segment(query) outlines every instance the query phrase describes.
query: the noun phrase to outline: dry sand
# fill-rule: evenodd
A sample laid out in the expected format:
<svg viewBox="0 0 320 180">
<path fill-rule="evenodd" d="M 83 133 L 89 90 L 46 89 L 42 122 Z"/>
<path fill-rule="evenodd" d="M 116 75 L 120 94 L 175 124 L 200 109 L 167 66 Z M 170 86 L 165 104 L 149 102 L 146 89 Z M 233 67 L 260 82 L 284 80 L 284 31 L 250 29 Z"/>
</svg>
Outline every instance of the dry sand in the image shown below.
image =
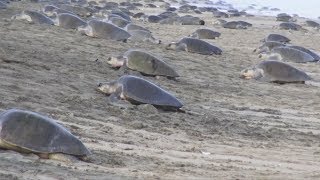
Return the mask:
<svg viewBox="0 0 320 180">
<path fill-rule="evenodd" d="M 225 50 L 221 56 L 209 56 L 164 50 L 164 44 L 177 40 L 196 30 L 200 26 L 181 26 L 150 24 L 136 21 L 136 23 L 149 28 L 157 38 L 162 39 L 163 45 L 143 43 L 123 43 L 87 37 L 74 31 L 52 26 L 43 26 L 17 21 L 7 21 L 11 16 L 21 11 L 21 7 L 33 6 L 25 3 L 12 3 L 9 9 L 0 11 L 0 110 L 16 107 L 36 111 L 56 119 L 84 142 L 92 152 L 92 163 L 81 162 L 69 163 L 40 159 L 34 155 L 25 155 L 10 151 L 0 150 L 0 179 L 160 179 L 320 179 L 320 153 L 320 103 L 320 92 L 318 87 L 301 84 L 290 84 L 282 85 L 243 80 L 239 78 L 239 72 L 244 68 L 260 61 L 251 51 L 260 44 L 260 40 L 270 33 L 280 33 L 290 38 L 293 44 L 300 45 L 320 51 L 320 33 L 311 29 L 308 33 L 271 29 L 279 23 L 270 17 L 230 18 L 244 20 L 253 23 L 253 27 L 246 30 L 230 30 L 211 24 L 215 19 L 208 13 L 203 15 L 207 23 L 204 27 L 213 28 L 222 33 L 221 38 L 207 41 L 215 44 Z M 117 79 L 121 73 L 110 68 L 103 60 L 110 56 L 121 54 L 130 48 L 140 48 L 162 58 L 177 69 L 181 76 L 178 82 L 162 78 L 144 77 L 172 93 L 184 102 L 186 109 L 195 112 L 193 115 L 174 112 L 161 112 L 150 106 L 142 105 L 129 109 L 123 109 L 107 105 L 105 96 L 95 91 L 97 82 Z M 305 71 L 316 80 L 320 80 L 320 64 L 313 63 L 305 64 L 290 64 Z M 96 58 L 102 61 L 95 62 Z"/>
</svg>

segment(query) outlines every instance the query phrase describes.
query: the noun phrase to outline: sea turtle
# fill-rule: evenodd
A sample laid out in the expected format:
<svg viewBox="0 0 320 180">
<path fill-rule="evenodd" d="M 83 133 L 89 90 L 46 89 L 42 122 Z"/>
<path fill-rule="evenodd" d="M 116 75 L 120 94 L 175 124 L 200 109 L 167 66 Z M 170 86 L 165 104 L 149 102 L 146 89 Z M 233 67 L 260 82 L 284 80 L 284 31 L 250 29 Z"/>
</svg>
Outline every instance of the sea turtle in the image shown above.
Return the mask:
<svg viewBox="0 0 320 180">
<path fill-rule="evenodd" d="M 54 17 L 54 22 L 56 26 L 59 26 L 68 29 L 77 29 L 78 27 L 87 25 L 87 22 L 81 18 L 75 15 L 67 13 L 62 13 L 60 14 L 56 14 L 55 19 Z"/>
<path fill-rule="evenodd" d="M 166 11 L 161 13 L 157 16 L 159 16 L 164 19 L 167 18 L 174 17 L 178 17 L 180 16 L 176 13 L 168 11 Z"/>
<path fill-rule="evenodd" d="M 267 41 L 265 42 L 260 46 L 253 51 L 254 52 L 256 52 L 258 54 L 265 53 L 269 53 L 273 48 L 281 46 L 286 46 L 286 44 L 276 41 Z"/>
<path fill-rule="evenodd" d="M 184 51 L 206 55 L 213 55 L 211 54 L 221 55 L 222 51 L 221 49 L 205 41 L 199 39 L 184 37 L 186 38 L 183 38 L 179 41 L 177 42 L 173 42 L 167 45 L 166 48 L 168 50 Z"/>
<path fill-rule="evenodd" d="M 161 40 L 154 38 L 152 34 L 148 31 L 140 30 L 131 30 L 129 31 L 128 31 L 131 36 L 128 39 L 128 40 L 135 41 L 152 42 L 150 43 L 160 44 L 161 42 Z"/>
<path fill-rule="evenodd" d="M 170 24 L 171 25 L 178 24 L 178 21 L 179 17 L 167 17 L 169 18 L 165 18 L 159 21 L 159 24 Z"/>
<path fill-rule="evenodd" d="M 157 8 L 157 6 L 153 4 L 149 3 L 147 4 L 145 4 L 144 7 L 149 8 Z"/>
<path fill-rule="evenodd" d="M 291 22 L 284 22 L 280 24 L 279 23 L 279 27 L 280 29 L 289 30 L 295 30 L 293 31 L 306 30 L 302 28 L 303 27 L 295 23 Z"/>
<path fill-rule="evenodd" d="M 135 14 L 134 13 L 133 18 L 138 18 L 136 19 L 142 18 L 140 17 L 146 14 L 142 12 L 139 12 Z"/>
<path fill-rule="evenodd" d="M 318 29 L 320 28 L 320 24 L 318 22 L 311 20 L 306 20 L 305 22 L 307 26 Z"/>
<path fill-rule="evenodd" d="M 187 16 L 178 17 L 176 20 L 175 24 L 184 25 L 205 25 L 205 21 L 200 19 L 201 18 L 191 16 L 189 15 L 185 15 Z"/>
<path fill-rule="evenodd" d="M 42 12 L 48 16 L 53 16 L 57 14 L 64 13 L 74 14 L 75 15 L 73 12 L 61 9 L 56 6 L 52 5 L 46 5 L 42 10 Z"/>
<path fill-rule="evenodd" d="M 0 1 L 0 9 L 6 9 L 7 7 L 7 5 L 3 2 Z"/>
<path fill-rule="evenodd" d="M 223 19 L 215 19 L 213 22 L 213 24 L 218 25 L 222 25 L 226 23 L 227 23 L 227 21 Z"/>
<path fill-rule="evenodd" d="M 85 160 L 87 156 L 91 154 L 90 152 L 78 138 L 73 135 L 66 129 L 62 125 L 58 124 L 55 120 L 31 111 L 16 109 L 10 109 L 3 112 L 0 116 L 0 148 L 12 150 L 24 153 L 33 153 L 39 155 L 40 158 L 53 159 L 64 161 L 71 161 L 75 158 L 73 156 L 77 157 L 83 160 Z"/>
<path fill-rule="evenodd" d="M 301 71 L 290 65 L 279 61 L 267 60 L 268 61 L 263 61 L 252 67 L 242 70 L 240 74 L 240 77 L 246 79 L 255 79 L 260 81 L 269 82 L 282 83 L 280 84 L 287 83 L 303 83 L 306 81 L 312 80 L 311 79 L 305 72 Z"/>
<path fill-rule="evenodd" d="M 52 5 L 48 5 L 44 6 L 44 8 L 42 10 L 42 12 L 48 16 L 52 16 L 53 14 L 53 10 L 58 9 L 60 9 L 56 6 Z"/>
<path fill-rule="evenodd" d="M 269 34 L 267 37 L 260 41 L 264 42 L 271 41 L 275 41 L 285 43 L 289 43 L 291 40 L 288 38 L 282 35 L 278 34 Z"/>
<path fill-rule="evenodd" d="M 213 16 L 216 18 L 228 18 L 229 16 L 227 13 L 219 11 L 220 10 L 215 10 L 217 11 L 213 11 Z"/>
<path fill-rule="evenodd" d="M 208 29 L 198 29 L 190 35 L 190 37 L 200 39 L 214 39 L 218 37 L 220 37 L 221 33 L 219 33 L 219 32 Z"/>
<path fill-rule="evenodd" d="M 183 105 L 178 99 L 160 87 L 144 79 L 135 76 L 127 75 L 123 75 L 118 80 L 106 83 L 99 83 L 97 90 L 105 94 L 109 95 L 109 102 L 114 105 L 119 105 L 117 103 L 120 99 L 129 101 L 134 104 L 150 104 L 160 108 L 174 110 L 179 110 Z"/>
<path fill-rule="evenodd" d="M 131 23 L 132 22 L 128 21 L 125 19 L 119 16 L 120 17 L 109 17 L 108 21 L 106 22 L 109 22 L 121 28 L 123 28 L 127 25 Z"/>
<path fill-rule="evenodd" d="M 296 21 L 293 19 L 294 18 L 289 15 L 284 13 L 281 13 L 277 15 L 276 20 L 276 21 L 291 22 Z"/>
<path fill-rule="evenodd" d="M 172 12 L 177 11 L 177 8 L 173 7 L 170 7 L 165 10 L 168 11 Z"/>
<path fill-rule="evenodd" d="M 86 7 L 79 6 L 77 5 L 64 4 L 60 4 L 57 6 L 61 9 L 69 11 L 79 16 L 84 17 L 89 17 L 93 14 L 92 10 Z"/>
<path fill-rule="evenodd" d="M 247 29 L 247 26 L 243 25 L 244 24 L 237 21 L 229 21 L 231 22 L 227 22 L 223 24 L 222 23 L 222 27 L 230 29 Z"/>
<path fill-rule="evenodd" d="M 163 76 L 170 77 L 174 78 L 179 76 L 177 72 L 169 65 L 163 61 L 147 52 L 138 50 L 127 50 L 129 51 L 125 52 L 123 56 L 113 57 L 108 58 L 108 59 L 107 63 L 116 68 L 123 66 L 132 70 L 138 71 L 142 73 L 143 74 L 157 76 Z"/>
<path fill-rule="evenodd" d="M 117 9 L 119 5 L 119 3 L 115 2 L 111 2 L 104 0 L 103 0 L 99 2 L 101 5 L 102 7 L 103 5 L 103 9 L 108 10 L 110 10 Z"/>
<path fill-rule="evenodd" d="M 252 24 L 245 21 L 242 21 L 240 20 L 236 22 L 238 22 L 238 23 L 245 27 L 252 27 L 253 25 Z"/>
<path fill-rule="evenodd" d="M 148 15 L 147 21 L 150 23 L 157 23 L 164 18 L 162 18 L 162 17 L 154 15 L 150 15 L 149 17 Z"/>
<path fill-rule="evenodd" d="M 299 63 L 313 62 L 318 60 L 309 54 L 297 49 L 293 48 L 292 48 L 289 46 L 278 46 L 280 47 L 273 48 L 269 54 L 262 54 L 261 53 L 260 58 L 265 58 L 265 56 L 270 59 L 276 60 L 289 61 Z"/>
<path fill-rule="evenodd" d="M 178 12 L 181 13 L 191 13 L 189 12 L 197 8 L 196 6 L 192 6 L 188 4 L 183 4 L 185 5 L 180 6 Z"/>
<path fill-rule="evenodd" d="M 130 22 L 131 22 L 131 19 L 129 15 L 124 12 L 123 12 L 120 10 L 113 10 L 109 16 L 113 15 L 117 15 L 125 19 Z"/>
<path fill-rule="evenodd" d="M 142 30 L 150 32 L 152 32 L 146 28 L 143 27 L 132 23 L 129 24 L 124 27 L 125 30 L 129 32 L 129 31 L 134 30 Z"/>
<path fill-rule="evenodd" d="M 83 34 L 86 34 L 87 36 L 96 37 L 100 38 L 109 39 L 126 42 L 129 37 L 131 36 L 128 32 L 123 29 L 116 26 L 110 23 L 105 22 L 93 19 L 88 22 L 86 26 L 82 26 L 78 27 L 78 31 Z"/>
<path fill-rule="evenodd" d="M 287 46 L 291 48 L 297 49 L 306 53 L 312 56 L 315 60 L 315 61 L 319 61 L 320 59 L 319 55 L 312 51 L 308 49 L 301 46 L 291 45 L 292 46 Z"/>
<path fill-rule="evenodd" d="M 23 20 L 25 20 L 29 22 L 40 24 L 45 24 L 54 25 L 54 21 L 45 15 L 39 12 L 30 10 L 25 10 L 21 12 L 23 13 L 18 14 L 13 16 L 12 19 Z"/>
</svg>

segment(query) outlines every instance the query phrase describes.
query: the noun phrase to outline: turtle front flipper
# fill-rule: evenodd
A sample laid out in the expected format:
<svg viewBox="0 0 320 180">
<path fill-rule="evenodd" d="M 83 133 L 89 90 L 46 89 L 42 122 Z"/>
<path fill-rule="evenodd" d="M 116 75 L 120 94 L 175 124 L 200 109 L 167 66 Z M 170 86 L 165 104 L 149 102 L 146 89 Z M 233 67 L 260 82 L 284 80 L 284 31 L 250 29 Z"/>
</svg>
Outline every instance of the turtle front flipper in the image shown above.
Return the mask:
<svg viewBox="0 0 320 180">
<path fill-rule="evenodd" d="M 116 106 L 114 107 L 119 107 L 121 109 L 128 109 L 133 108 L 133 105 L 131 104 L 127 101 L 121 99 L 122 88 L 118 88 L 115 93 L 113 93 L 109 96 L 107 101 L 109 105 Z"/>
<path fill-rule="evenodd" d="M 142 74 L 143 76 L 143 74 L 137 71 L 133 70 L 128 67 L 127 63 L 125 63 L 119 68 L 119 72 L 120 70 L 121 74 L 128 75 L 133 75 L 140 76 Z"/>
<path fill-rule="evenodd" d="M 129 69 L 127 65 L 126 64 L 125 62 L 119 69 L 119 70 L 121 73 L 122 74 L 129 74 Z"/>
<path fill-rule="evenodd" d="M 74 163 L 80 160 L 74 156 L 68 155 L 69 154 L 57 153 L 51 153 L 53 154 L 49 154 L 47 155 L 48 159 L 56 160 L 61 161 L 68 163 Z M 41 155 L 40 157 L 42 157 Z"/>
<path fill-rule="evenodd" d="M 189 51 L 186 44 L 185 43 L 181 43 L 177 46 L 176 51 L 184 51 L 189 52 Z"/>
</svg>

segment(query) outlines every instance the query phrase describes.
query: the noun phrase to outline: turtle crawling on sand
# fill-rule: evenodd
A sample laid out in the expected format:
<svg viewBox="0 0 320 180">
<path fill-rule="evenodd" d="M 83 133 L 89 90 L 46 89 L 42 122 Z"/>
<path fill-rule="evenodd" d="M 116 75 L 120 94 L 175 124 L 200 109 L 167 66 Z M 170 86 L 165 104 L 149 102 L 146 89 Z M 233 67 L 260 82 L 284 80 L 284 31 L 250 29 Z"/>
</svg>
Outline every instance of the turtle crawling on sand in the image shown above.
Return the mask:
<svg viewBox="0 0 320 180">
<path fill-rule="evenodd" d="M 221 55 L 222 51 L 221 49 L 205 41 L 199 39 L 191 38 L 182 38 L 181 40 L 177 42 L 173 42 L 167 45 L 166 48 L 168 50 L 184 51 L 206 55 L 213 55 L 213 54 L 217 55 Z"/>
<path fill-rule="evenodd" d="M 198 29 L 190 35 L 190 37 L 200 39 L 214 39 L 218 37 L 220 37 L 221 33 L 219 33 L 219 32 L 208 29 Z"/>
<path fill-rule="evenodd" d="M 289 43 L 291 40 L 288 38 L 280 34 L 269 34 L 267 37 L 260 41 L 263 42 L 274 41 L 284 43 Z"/>
<path fill-rule="evenodd" d="M 75 15 L 67 13 L 63 13 L 59 14 L 55 13 L 56 15 L 54 19 L 54 22 L 56 26 L 59 26 L 68 29 L 77 29 L 78 27 L 87 25 L 86 21 Z"/>
<path fill-rule="evenodd" d="M 319 59 L 306 52 L 304 52 L 301 48 L 301 50 L 296 46 L 291 47 L 289 46 L 280 46 L 273 48 L 270 53 L 266 54 L 260 54 L 260 56 L 258 57 L 265 58 L 276 60 L 289 61 L 299 63 L 315 62 Z"/>
<path fill-rule="evenodd" d="M 32 153 L 37 154 L 40 158 L 53 159 L 64 161 L 72 161 L 77 157 L 83 160 L 91 153 L 78 138 L 73 135 L 62 126 L 57 123 L 52 119 L 34 112 L 16 109 L 11 109 L 4 112 L 0 115 L 0 148 L 12 150 L 24 153 Z"/>
<path fill-rule="evenodd" d="M 158 58 L 146 52 L 137 50 L 127 50 L 129 51 L 125 52 L 123 56 L 113 57 L 108 58 L 108 59 L 107 63 L 111 65 L 113 67 L 119 67 L 123 66 L 132 70 L 138 71 L 144 74 L 156 76 L 163 76 L 170 77 L 174 78 L 179 76 L 175 70 L 170 66 L 166 63 Z"/>
<path fill-rule="evenodd" d="M 41 13 L 36 11 L 29 10 L 25 10 L 21 12 L 23 13 L 18 14 L 13 16 L 12 19 L 23 20 L 25 20 L 29 22 L 40 24 L 45 24 L 54 25 L 54 23 L 52 19 Z"/>
<path fill-rule="evenodd" d="M 222 23 L 222 27 L 229 29 L 247 29 L 248 26 L 241 22 L 237 21 L 229 21 L 231 22 L 227 22 L 223 24 Z"/>
<path fill-rule="evenodd" d="M 129 75 L 124 75 L 118 79 L 118 80 L 106 83 L 99 83 L 97 90 L 105 94 L 109 95 L 109 101 L 114 105 L 119 105 L 119 100 L 126 100 L 134 104 L 150 104 L 156 107 L 169 110 L 179 110 L 183 105 L 179 100 L 168 92 L 153 83 L 138 77 Z"/>
<path fill-rule="evenodd" d="M 131 35 L 128 39 L 128 40 L 135 42 L 148 42 L 156 44 L 161 44 L 161 40 L 155 38 L 150 31 L 138 30 L 131 30 L 127 32 Z"/>
<path fill-rule="evenodd" d="M 284 22 L 280 24 L 279 25 L 279 29 L 290 30 L 298 31 L 302 30 L 303 31 L 307 31 L 306 29 L 302 28 L 303 27 L 295 23 L 291 22 Z"/>
<path fill-rule="evenodd" d="M 275 61 L 269 60 L 267 61 L 263 61 L 253 67 L 245 69 L 240 73 L 240 77 L 246 79 L 253 79 L 266 82 L 273 82 L 282 84 L 285 83 L 303 83 L 306 81 L 308 81 L 312 79 L 304 72 L 295 68 L 295 67 L 279 61 Z"/>
<path fill-rule="evenodd" d="M 129 37 L 131 36 L 128 32 L 123 29 L 116 26 L 110 23 L 105 22 L 93 19 L 88 22 L 87 25 L 78 27 L 78 31 L 81 33 L 91 37 L 95 37 L 100 38 L 109 39 L 113 40 L 126 42 Z"/>
</svg>

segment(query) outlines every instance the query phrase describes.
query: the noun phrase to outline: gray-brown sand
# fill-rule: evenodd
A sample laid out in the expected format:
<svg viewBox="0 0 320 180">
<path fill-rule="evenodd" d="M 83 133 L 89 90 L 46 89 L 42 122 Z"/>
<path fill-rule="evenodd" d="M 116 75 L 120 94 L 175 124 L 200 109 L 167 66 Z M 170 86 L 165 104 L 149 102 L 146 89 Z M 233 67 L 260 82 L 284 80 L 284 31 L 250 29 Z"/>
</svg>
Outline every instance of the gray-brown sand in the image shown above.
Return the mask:
<svg viewBox="0 0 320 180">
<path fill-rule="evenodd" d="M 185 26 L 150 24 L 134 20 L 138 24 L 149 28 L 155 37 L 161 39 L 164 44 L 140 43 L 125 43 L 83 36 L 75 31 L 53 26 L 44 26 L 9 20 L 11 16 L 21 11 L 21 4 L 26 7 L 35 6 L 20 2 L 10 4 L 9 8 L 0 12 L 0 109 L 4 110 L 14 107 L 31 110 L 50 116 L 66 127 L 84 143 L 93 153 L 91 162 L 66 163 L 52 160 L 40 159 L 34 155 L 20 154 L 12 151 L 0 150 L 0 179 L 226 179 L 320 179 L 320 131 L 320 94 L 319 87 L 310 86 L 303 84 L 289 84 L 281 85 L 240 79 L 239 74 L 242 69 L 261 61 L 252 51 L 260 45 L 259 41 L 271 33 L 280 33 L 291 39 L 293 44 L 300 45 L 316 50 L 320 49 L 320 33 L 311 29 L 308 33 L 297 31 L 292 32 L 271 28 L 279 23 L 272 17 L 231 18 L 227 20 L 246 20 L 254 26 L 245 30 L 224 29 L 219 25 L 212 25 L 214 19 L 210 13 L 201 14 L 207 22 L 205 27 L 212 28 L 222 33 L 220 38 L 206 41 L 214 44 L 223 49 L 222 55 L 207 56 L 203 55 L 165 50 L 165 44 L 186 36 L 202 26 Z M 174 67 L 181 76 L 177 82 L 163 78 L 143 77 L 166 89 L 185 103 L 184 108 L 195 113 L 161 112 L 149 105 L 140 105 L 130 109 L 122 109 L 107 104 L 107 97 L 95 90 L 97 82 L 114 80 L 121 76 L 121 72 L 110 68 L 108 64 L 104 62 L 108 57 L 120 55 L 130 48 L 137 48 L 145 50 L 163 59 Z M 304 71 L 316 80 L 320 80 L 320 64 L 315 63 L 301 64 L 289 63 Z M 95 62 L 96 58 L 102 61 Z"/>
</svg>

